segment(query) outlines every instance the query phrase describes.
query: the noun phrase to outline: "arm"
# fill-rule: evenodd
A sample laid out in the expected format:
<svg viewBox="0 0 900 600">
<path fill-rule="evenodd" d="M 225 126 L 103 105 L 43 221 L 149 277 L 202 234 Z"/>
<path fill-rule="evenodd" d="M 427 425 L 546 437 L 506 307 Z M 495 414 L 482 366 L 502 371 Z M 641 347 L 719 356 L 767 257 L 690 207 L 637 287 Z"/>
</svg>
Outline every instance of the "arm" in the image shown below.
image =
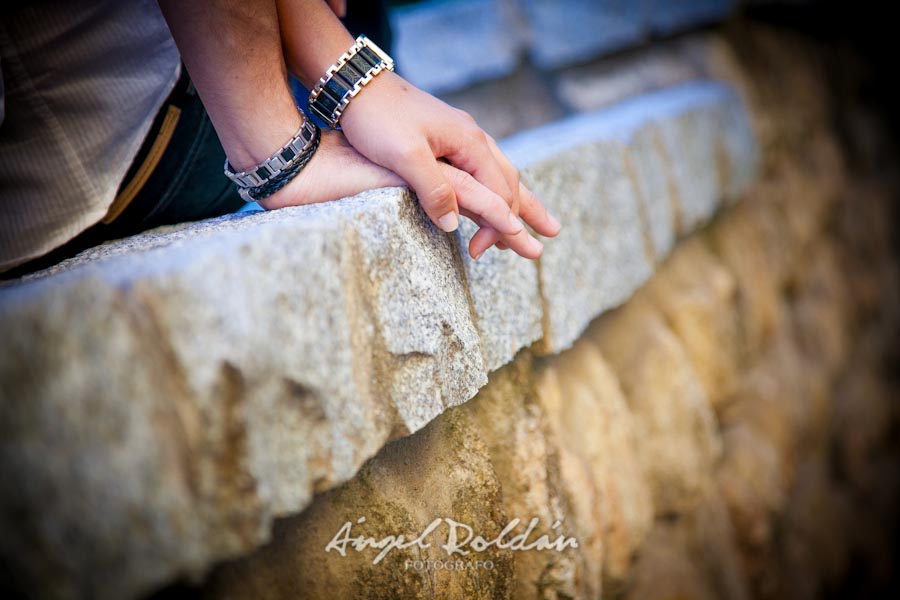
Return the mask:
<svg viewBox="0 0 900 600">
<path fill-rule="evenodd" d="M 294 135 L 303 120 L 289 90 L 274 0 L 248 2 L 244 0 L 206 0 L 202 2 L 186 2 L 182 0 L 160 0 L 160 5 L 182 57 L 232 165 L 239 170 L 252 167 L 268 157 Z M 404 184 L 398 176 L 368 161 L 345 142 L 342 135 L 336 132 L 324 132 L 319 149 L 307 167 L 287 186 L 260 203 L 266 208 L 339 199 L 367 189 Z"/>
<path fill-rule="evenodd" d="M 551 236 L 558 234 L 559 224 L 532 194 L 519 183 L 517 171 L 499 149 L 494 141 L 481 130 L 468 115 L 419 90 L 392 72 L 383 72 L 368 84 L 343 113 L 340 123 L 348 141 L 364 156 L 398 174 L 415 190 L 424 209 L 435 224 L 446 231 L 454 230 L 461 213 L 483 226 L 470 243 L 470 252 L 475 258 L 497 241 L 526 257 L 535 258 L 541 254 L 542 245 L 527 232 L 517 217 L 519 215 L 540 234 Z M 325 3 L 318 0 L 276 0 L 288 68 L 308 87 L 312 86 L 331 64 L 353 43 L 353 39 Z M 438 158 L 446 159 L 450 164 L 439 162 Z"/>
</svg>

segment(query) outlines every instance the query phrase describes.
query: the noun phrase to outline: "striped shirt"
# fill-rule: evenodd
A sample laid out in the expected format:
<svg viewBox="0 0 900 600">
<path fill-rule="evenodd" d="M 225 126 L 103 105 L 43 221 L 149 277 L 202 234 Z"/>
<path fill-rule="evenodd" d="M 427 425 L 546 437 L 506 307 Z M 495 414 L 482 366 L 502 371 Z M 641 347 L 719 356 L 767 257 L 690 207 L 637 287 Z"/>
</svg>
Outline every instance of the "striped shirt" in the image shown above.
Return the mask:
<svg viewBox="0 0 900 600">
<path fill-rule="evenodd" d="M 155 0 L 53 0 L 25 3 L 0 17 L 0 272 L 44 254 L 77 236 L 105 216 L 157 113 L 179 76 L 180 57 Z"/>
</svg>

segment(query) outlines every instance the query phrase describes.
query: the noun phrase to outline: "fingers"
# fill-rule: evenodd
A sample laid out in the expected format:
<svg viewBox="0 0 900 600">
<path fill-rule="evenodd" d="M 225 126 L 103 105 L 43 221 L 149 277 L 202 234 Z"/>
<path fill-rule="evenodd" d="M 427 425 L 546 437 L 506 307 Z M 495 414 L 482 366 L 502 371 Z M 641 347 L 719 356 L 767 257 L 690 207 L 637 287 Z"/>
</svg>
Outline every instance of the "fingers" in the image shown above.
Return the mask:
<svg viewBox="0 0 900 600">
<path fill-rule="evenodd" d="M 464 120 L 450 140 L 440 140 L 431 146 L 436 156 L 446 158 L 457 168 L 470 174 L 485 187 L 501 196 L 517 215 L 518 199 L 518 176 L 511 164 L 512 172 L 499 162 L 491 146 L 492 140 L 475 123 L 469 115 L 461 111 L 456 111 L 464 116 Z"/>
<path fill-rule="evenodd" d="M 421 150 L 407 153 L 393 165 L 394 171 L 404 179 L 415 192 L 423 209 L 436 226 L 447 233 L 457 230 L 459 211 L 456 194 L 442 167 L 448 166 L 435 160 L 427 146 L 423 146 Z"/>
<path fill-rule="evenodd" d="M 548 212 L 546 208 L 534 194 L 522 184 L 520 182 L 519 187 L 520 207 L 519 214 L 525 222 L 529 224 L 537 233 L 549 237 L 555 237 L 559 232 L 561 228 L 559 221 Z"/>
<path fill-rule="evenodd" d="M 503 199 L 489 190 L 478 182 L 469 174 L 450 165 L 438 163 L 449 181 L 454 186 L 462 213 L 475 221 L 484 228 L 488 226 L 502 237 L 499 238 L 514 251 L 526 258 L 536 258 L 541 255 L 543 247 L 539 241 L 531 236 Z M 470 252 L 476 259 L 489 245 L 481 248 L 479 242 L 474 249 L 470 246 Z M 483 234 L 478 240 L 485 239 L 488 234 Z"/>
<path fill-rule="evenodd" d="M 521 202 L 520 215 L 524 221 L 528 222 L 539 234 L 549 237 L 555 237 L 561 229 L 560 223 L 551 215 L 533 193 L 520 183 L 520 194 Z M 496 230 L 490 227 L 482 227 L 473 237 L 469 244 L 470 254 L 474 257 L 480 257 L 488 247 L 496 243 L 497 247 L 502 250 L 508 247 L 502 240 L 502 235 Z"/>
<path fill-rule="evenodd" d="M 489 225 L 502 234 L 509 235 L 514 235 L 524 231 L 524 225 L 501 197 L 482 185 L 469 174 L 446 163 L 437 163 L 458 196 L 460 208 L 466 216 L 474 215 L 475 219 Z"/>
<path fill-rule="evenodd" d="M 483 255 L 486 250 L 496 243 L 499 247 L 502 242 L 498 242 L 501 236 L 497 231 L 488 225 L 486 225 L 478 229 L 469 242 L 469 252 L 471 256 L 477 260 Z"/>
<path fill-rule="evenodd" d="M 554 237 L 559 233 L 561 226 L 558 220 L 549 213 L 537 197 L 520 182 L 518 171 L 505 155 L 491 136 L 484 134 L 485 142 L 493 159 L 495 164 L 500 171 L 508 186 L 516 190 L 511 206 L 513 211 L 518 215 L 539 234 L 549 237 Z M 483 238 L 478 239 L 479 244 L 484 240 L 492 239 L 502 249 L 506 247 L 500 240 L 499 232 L 495 231 L 491 234 L 485 233 Z M 476 176 L 479 181 L 484 182 Z"/>
<path fill-rule="evenodd" d="M 518 171 L 502 151 L 492 136 L 486 134 L 487 144 L 505 179 L 509 188 L 513 191 L 513 203 L 510 205 L 515 213 L 519 215 L 520 191 L 520 184 Z"/>
</svg>

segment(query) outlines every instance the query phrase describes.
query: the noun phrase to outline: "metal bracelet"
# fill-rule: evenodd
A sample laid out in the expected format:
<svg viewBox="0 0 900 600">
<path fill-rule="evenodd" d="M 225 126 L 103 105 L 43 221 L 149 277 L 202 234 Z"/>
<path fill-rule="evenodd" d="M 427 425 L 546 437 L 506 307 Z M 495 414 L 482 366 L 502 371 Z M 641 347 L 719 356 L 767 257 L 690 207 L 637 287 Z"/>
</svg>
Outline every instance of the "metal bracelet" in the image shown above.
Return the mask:
<svg viewBox="0 0 900 600">
<path fill-rule="evenodd" d="M 336 129 L 341 115 L 353 98 L 377 75 L 385 70 L 394 71 L 394 62 L 392 58 L 364 35 L 360 35 L 352 47 L 340 57 L 337 62 L 328 68 L 325 74 L 314 86 L 309 97 L 309 109 L 332 128 Z"/>
<path fill-rule="evenodd" d="M 238 191 L 241 198 L 248 202 L 257 202 L 270 196 L 285 186 L 298 175 L 312 158 L 318 148 L 321 138 L 321 130 L 316 126 L 316 135 L 308 149 L 298 156 L 298 160 L 291 166 L 287 168 L 277 175 L 261 186 L 250 188 L 239 187 Z"/>
<path fill-rule="evenodd" d="M 308 150 L 316 136 L 319 128 L 313 121 L 304 116 L 304 121 L 297 133 L 283 146 L 269 158 L 250 169 L 235 173 L 226 158 L 224 166 L 224 174 L 236 184 L 239 189 L 258 187 L 271 180 L 280 173 L 294 164 L 302 154 Z"/>
</svg>

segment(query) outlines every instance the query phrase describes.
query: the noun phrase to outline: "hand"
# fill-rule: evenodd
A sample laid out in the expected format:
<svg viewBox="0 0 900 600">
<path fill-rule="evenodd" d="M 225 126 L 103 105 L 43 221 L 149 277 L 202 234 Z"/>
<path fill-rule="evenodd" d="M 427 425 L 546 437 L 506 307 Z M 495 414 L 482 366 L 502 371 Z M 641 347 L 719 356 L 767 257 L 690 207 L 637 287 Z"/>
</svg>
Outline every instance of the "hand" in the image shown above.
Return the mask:
<svg viewBox="0 0 900 600">
<path fill-rule="evenodd" d="M 470 116 L 419 90 L 392 72 L 384 72 L 373 79 L 349 105 L 341 117 L 342 129 L 348 140 L 361 154 L 401 176 L 415 191 L 425 211 L 436 225 L 447 232 L 457 228 L 459 213 L 469 217 L 482 226 L 468 245 L 470 254 L 476 259 L 496 241 L 527 258 L 538 258 L 542 252 L 542 244 L 530 235 L 518 217 L 522 217 L 538 233 L 550 237 L 557 235 L 561 225 L 546 210 L 539 200 L 519 182 L 518 173 L 493 140 L 478 127 Z"/>
<path fill-rule="evenodd" d="M 376 188 L 407 185 L 405 181 L 395 173 L 370 161 L 349 144 L 342 133 L 335 131 L 323 131 L 320 145 L 312 159 L 294 180 L 273 195 L 258 203 L 267 210 L 336 200 Z M 437 167 L 458 192 L 461 203 L 477 222 L 484 223 L 497 220 L 509 219 L 510 209 L 502 200 L 477 188 L 479 184 L 469 175 L 447 164 L 434 161 Z M 522 231 L 518 235 L 528 235 Z"/>
<path fill-rule="evenodd" d="M 313 157 L 298 175 L 282 189 L 259 202 L 260 206 L 268 210 L 285 207 L 332 201 L 351 196 L 370 189 L 405 185 L 404 181 L 396 174 L 368 160 L 353 148 L 339 131 L 323 131 L 320 143 Z"/>
</svg>

